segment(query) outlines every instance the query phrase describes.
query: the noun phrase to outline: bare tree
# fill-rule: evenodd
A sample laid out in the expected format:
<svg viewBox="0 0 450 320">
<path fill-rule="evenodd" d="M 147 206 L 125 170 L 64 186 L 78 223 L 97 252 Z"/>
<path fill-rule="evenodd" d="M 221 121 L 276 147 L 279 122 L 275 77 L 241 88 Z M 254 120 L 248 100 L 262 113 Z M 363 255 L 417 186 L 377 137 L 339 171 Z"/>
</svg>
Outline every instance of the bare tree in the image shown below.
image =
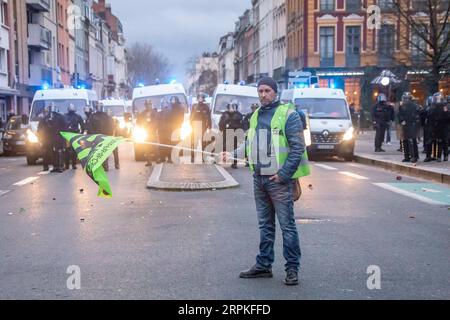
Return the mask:
<svg viewBox="0 0 450 320">
<path fill-rule="evenodd" d="M 218 84 L 218 72 L 214 70 L 204 70 L 201 74 L 198 80 L 198 84 L 199 88 L 200 91 L 206 93 L 211 96 L 213 95 L 214 91 Z"/>
<path fill-rule="evenodd" d="M 154 50 L 154 49 L 150 44 L 144 43 L 139 43 L 135 42 L 131 47 L 127 49 L 128 53 L 128 66 L 129 80 L 132 86 L 135 87 L 142 83 L 149 85 L 155 83 L 156 79 L 158 79 L 162 82 L 166 82 L 170 78 L 170 74 L 172 67 L 169 63 L 169 60 L 162 54 Z"/>
<path fill-rule="evenodd" d="M 448 76 L 450 65 L 450 2 L 447 0 L 420 0 L 412 1 L 413 9 L 409 8 L 408 1 L 400 0 L 392 0 L 394 10 L 398 15 L 401 24 L 409 31 L 405 33 L 400 33 L 403 39 L 410 49 L 423 59 L 411 63 L 415 66 L 428 69 L 427 82 L 429 93 L 433 93 L 439 91 L 439 82 L 444 76 Z"/>
</svg>

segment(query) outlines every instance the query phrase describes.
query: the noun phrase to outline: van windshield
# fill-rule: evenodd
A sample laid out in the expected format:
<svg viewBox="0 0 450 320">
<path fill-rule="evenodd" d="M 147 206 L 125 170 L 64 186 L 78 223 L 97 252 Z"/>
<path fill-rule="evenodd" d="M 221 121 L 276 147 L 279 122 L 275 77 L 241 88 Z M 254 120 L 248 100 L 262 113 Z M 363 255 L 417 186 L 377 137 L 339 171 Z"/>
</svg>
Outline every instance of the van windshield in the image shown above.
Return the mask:
<svg viewBox="0 0 450 320">
<path fill-rule="evenodd" d="M 87 105 L 86 101 L 81 99 L 77 100 L 73 99 L 59 99 L 57 100 L 37 100 L 33 103 L 30 117 L 30 121 L 39 121 L 43 114 L 44 108 L 48 106 L 52 103 L 54 103 L 57 112 L 65 115 L 68 111 L 69 105 L 72 104 L 76 107 L 76 113 L 85 118 L 84 109 Z"/>
<path fill-rule="evenodd" d="M 300 98 L 295 100 L 295 104 L 298 109 L 305 110 L 308 114 L 310 119 L 350 119 L 346 102 L 344 99 L 338 99 L 316 98 Z"/>
<path fill-rule="evenodd" d="M 153 108 L 158 110 L 158 111 L 162 110 L 162 109 L 165 104 L 169 104 L 172 98 L 176 99 L 181 103 L 184 108 L 186 113 L 189 112 L 187 100 L 186 96 L 183 94 L 170 94 L 166 95 L 163 95 L 146 97 L 134 99 L 133 104 L 133 113 L 138 113 L 142 112 L 145 108 L 145 103 L 148 99 L 152 101 Z"/>
<path fill-rule="evenodd" d="M 125 106 L 121 105 L 107 105 L 109 106 L 104 106 L 105 112 L 110 113 L 111 113 L 111 116 L 115 117 L 119 117 L 124 116 L 125 110 Z"/>
<path fill-rule="evenodd" d="M 239 108 L 238 109 L 239 112 L 245 115 L 246 114 L 251 113 L 251 108 L 252 104 L 260 104 L 260 101 L 258 97 L 253 97 L 233 95 L 217 95 L 215 99 L 214 108 L 214 114 L 221 114 L 227 110 L 227 106 L 234 103 L 238 104 Z"/>
</svg>

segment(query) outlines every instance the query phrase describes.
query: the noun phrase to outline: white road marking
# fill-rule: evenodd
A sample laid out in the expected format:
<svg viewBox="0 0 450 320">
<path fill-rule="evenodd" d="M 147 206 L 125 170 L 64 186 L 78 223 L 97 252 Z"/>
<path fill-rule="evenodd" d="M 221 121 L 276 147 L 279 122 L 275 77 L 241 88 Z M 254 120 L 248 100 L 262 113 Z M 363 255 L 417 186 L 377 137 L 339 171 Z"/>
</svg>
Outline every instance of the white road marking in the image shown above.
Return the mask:
<svg viewBox="0 0 450 320">
<path fill-rule="evenodd" d="M 422 188 L 422 191 L 432 193 L 442 193 L 442 192 L 437 190 L 426 188 Z"/>
<path fill-rule="evenodd" d="M 14 186 L 23 186 L 36 180 L 40 178 L 38 177 L 29 177 L 25 179 L 14 184 Z"/>
<path fill-rule="evenodd" d="M 413 193 L 405 190 L 400 189 L 391 185 L 384 183 L 374 183 L 374 185 L 387 190 L 406 196 L 425 203 L 432 205 L 445 205 L 447 204 L 441 202 L 432 200 L 427 198 Z"/>
<path fill-rule="evenodd" d="M 0 190 L 0 197 L 10 192 L 12 190 Z"/>
<path fill-rule="evenodd" d="M 47 175 L 51 172 L 49 171 L 41 171 L 43 172 L 40 172 L 37 174 L 42 176 L 43 175 Z"/>
<path fill-rule="evenodd" d="M 369 180 L 369 178 L 362 176 L 349 172 L 348 172 L 342 171 L 344 172 L 338 172 L 343 175 L 344 175 L 360 180 Z"/>
<path fill-rule="evenodd" d="M 313 164 L 317 167 L 318 167 L 328 170 L 333 171 L 337 171 L 338 169 L 327 165 L 321 164 Z"/>
</svg>

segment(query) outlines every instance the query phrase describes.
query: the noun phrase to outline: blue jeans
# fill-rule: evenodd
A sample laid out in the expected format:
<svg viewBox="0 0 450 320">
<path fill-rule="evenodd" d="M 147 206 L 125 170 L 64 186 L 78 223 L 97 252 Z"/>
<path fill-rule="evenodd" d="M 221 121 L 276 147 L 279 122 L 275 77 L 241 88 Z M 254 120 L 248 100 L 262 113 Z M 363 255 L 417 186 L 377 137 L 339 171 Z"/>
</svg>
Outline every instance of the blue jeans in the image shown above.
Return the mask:
<svg viewBox="0 0 450 320">
<path fill-rule="evenodd" d="M 286 261 L 286 271 L 292 269 L 298 271 L 300 267 L 301 250 L 298 232 L 294 215 L 294 203 L 292 195 L 293 189 L 293 179 L 286 184 L 282 183 L 272 182 L 269 176 L 258 176 L 254 175 L 254 190 L 260 233 L 260 252 L 256 259 L 256 269 L 261 270 L 266 270 L 271 269 L 275 256 L 274 252 L 275 232 L 276 228 L 275 215 L 277 216 L 282 231 L 283 241 L 283 254 Z"/>
</svg>

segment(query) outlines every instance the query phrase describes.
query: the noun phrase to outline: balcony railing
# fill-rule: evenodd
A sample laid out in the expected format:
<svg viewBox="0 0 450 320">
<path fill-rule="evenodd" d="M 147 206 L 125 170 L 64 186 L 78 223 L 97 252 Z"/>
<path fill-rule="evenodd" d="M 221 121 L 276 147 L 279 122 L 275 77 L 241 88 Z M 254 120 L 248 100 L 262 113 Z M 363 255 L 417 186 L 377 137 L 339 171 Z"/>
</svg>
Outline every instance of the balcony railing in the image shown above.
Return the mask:
<svg viewBox="0 0 450 320">
<path fill-rule="evenodd" d="M 51 47 L 51 31 L 45 28 L 38 24 L 29 24 L 28 27 L 28 45 L 39 50 L 49 50 Z"/>
</svg>

